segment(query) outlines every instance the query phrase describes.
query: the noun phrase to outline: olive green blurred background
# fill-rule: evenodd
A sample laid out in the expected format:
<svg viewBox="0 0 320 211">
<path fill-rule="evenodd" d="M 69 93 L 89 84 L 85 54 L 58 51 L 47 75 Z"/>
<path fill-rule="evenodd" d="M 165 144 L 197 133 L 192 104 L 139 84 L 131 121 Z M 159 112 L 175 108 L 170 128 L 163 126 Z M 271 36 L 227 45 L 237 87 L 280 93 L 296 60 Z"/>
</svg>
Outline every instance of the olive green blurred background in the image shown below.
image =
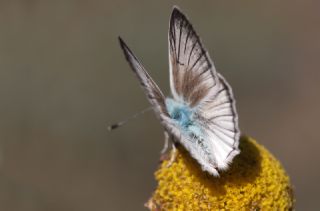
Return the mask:
<svg viewBox="0 0 320 211">
<path fill-rule="evenodd" d="M 319 140 L 320 40 L 320 1 L 211 1 L 104 1 L 100 0 L 82 1 L 42 1 L 38 0 L 12 1 L 7 0 L 0 3 L 0 210 L 38 211 L 43 210 L 144 210 L 143 205 L 157 185 L 152 174 L 158 166 L 159 154 L 163 144 L 163 131 L 157 119 L 150 113 L 111 133 L 107 132 L 107 125 L 149 106 L 118 45 L 117 36 L 121 35 L 142 61 L 150 73 L 165 93 L 169 95 L 167 41 L 168 21 L 173 4 L 177 4 L 188 15 L 211 55 L 217 68 L 228 80 L 232 86 L 236 97 L 242 132 L 255 138 L 269 149 L 283 164 L 290 176 L 295 187 L 298 210 L 316 210 L 320 206 L 318 197 L 320 172 Z"/>
</svg>

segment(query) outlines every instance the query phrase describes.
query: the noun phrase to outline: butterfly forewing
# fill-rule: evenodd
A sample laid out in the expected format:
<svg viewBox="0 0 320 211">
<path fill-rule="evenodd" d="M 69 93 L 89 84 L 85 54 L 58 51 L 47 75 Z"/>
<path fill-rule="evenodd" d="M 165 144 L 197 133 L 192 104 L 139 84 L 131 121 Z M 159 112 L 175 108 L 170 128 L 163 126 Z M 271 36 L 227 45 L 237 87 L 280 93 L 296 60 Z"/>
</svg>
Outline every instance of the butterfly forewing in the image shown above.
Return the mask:
<svg viewBox="0 0 320 211">
<path fill-rule="evenodd" d="M 185 15 L 179 9 L 174 8 L 171 16 L 169 30 L 169 53 L 170 83 L 172 95 L 177 101 L 181 101 L 193 108 L 195 112 L 193 119 L 195 125 L 202 129 L 202 137 L 187 137 L 179 141 L 190 151 L 192 157 L 196 158 L 203 168 L 213 174 L 219 174 L 214 169 L 224 169 L 228 167 L 228 163 L 232 160 L 235 155 L 239 153 L 238 146 L 239 138 L 238 119 L 233 94 L 231 88 L 226 81 L 216 70 L 207 52 L 204 48 L 199 37 Z"/>
<path fill-rule="evenodd" d="M 185 15 L 180 12 L 177 8 L 174 8 L 171 16 L 169 30 L 169 56 L 170 78 L 170 83 L 172 94 L 176 100 L 183 100 L 187 102 L 193 107 L 211 93 L 216 84 L 215 77 L 216 72 L 212 62 L 211 62 L 206 50 L 204 49 L 199 37 L 188 20 Z"/>
<path fill-rule="evenodd" d="M 168 114 L 165 105 L 165 100 L 164 96 L 159 88 L 145 69 L 141 63 L 120 37 L 119 38 L 120 45 L 129 64 L 140 82 L 141 86 L 143 89 L 157 116 L 167 131 L 171 133 L 176 139 L 180 139 L 182 135 L 179 129 L 175 124 Z"/>
<path fill-rule="evenodd" d="M 133 71 L 139 79 L 141 86 L 146 94 L 149 101 L 158 115 L 159 116 L 161 115 L 159 114 L 167 115 L 167 113 L 165 107 L 165 101 L 164 103 L 165 98 L 161 91 L 157 85 L 152 79 L 140 62 L 124 42 L 119 36 L 119 41 L 122 49 L 128 62 L 130 65 Z"/>
</svg>

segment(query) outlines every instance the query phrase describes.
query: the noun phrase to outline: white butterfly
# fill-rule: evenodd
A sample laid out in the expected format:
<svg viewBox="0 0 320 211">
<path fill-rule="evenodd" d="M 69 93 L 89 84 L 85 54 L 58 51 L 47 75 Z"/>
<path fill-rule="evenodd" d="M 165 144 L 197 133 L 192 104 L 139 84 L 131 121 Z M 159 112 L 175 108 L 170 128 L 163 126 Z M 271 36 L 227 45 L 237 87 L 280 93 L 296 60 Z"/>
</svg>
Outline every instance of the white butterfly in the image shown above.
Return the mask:
<svg viewBox="0 0 320 211">
<path fill-rule="evenodd" d="M 203 170 L 215 176 L 219 175 L 218 170 L 225 170 L 234 157 L 240 152 L 238 148 L 240 132 L 238 125 L 238 117 L 235 106 L 235 102 L 231 88 L 222 75 L 217 72 L 206 50 L 204 49 L 199 37 L 186 17 L 178 8 L 174 7 L 171 16 L 169 30 L 169 54 L 170 86 L 173 98 L 165 98 L 157 85 L 152 79 L 140 62 L 119 36 L 121 46 L 124 52 L 125 56 L 139 80 L 143 89 L 157 116 L 160 120 L 165 129 L 166 138 L 169 134 L 173 137 L 173 143 L 180 143 L 201 166 Z"/>
</svg>

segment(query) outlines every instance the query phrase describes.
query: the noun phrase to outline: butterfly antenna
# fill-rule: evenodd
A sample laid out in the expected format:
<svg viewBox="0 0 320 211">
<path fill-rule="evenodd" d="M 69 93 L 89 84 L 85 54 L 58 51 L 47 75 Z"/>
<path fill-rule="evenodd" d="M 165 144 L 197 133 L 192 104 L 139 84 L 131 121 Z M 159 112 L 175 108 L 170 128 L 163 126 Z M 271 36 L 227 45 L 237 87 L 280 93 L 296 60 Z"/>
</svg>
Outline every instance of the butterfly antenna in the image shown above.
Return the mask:
<svg viewBox="0 0 320 211">
<path fill-rule="evenodd" d="M 108 125 L 108 130 L 111 131 L 118 128 L 123 125 L 127 123 L 130 120 L 134 119 L 147 112 L 153 109 L 151 108 L 153 107 L 149 107 L 145 109 L 139 112 L 138 112 L 131 116 L 126 119 L 119 122 L 111 125 L 109 127 Z"/>
</svg>

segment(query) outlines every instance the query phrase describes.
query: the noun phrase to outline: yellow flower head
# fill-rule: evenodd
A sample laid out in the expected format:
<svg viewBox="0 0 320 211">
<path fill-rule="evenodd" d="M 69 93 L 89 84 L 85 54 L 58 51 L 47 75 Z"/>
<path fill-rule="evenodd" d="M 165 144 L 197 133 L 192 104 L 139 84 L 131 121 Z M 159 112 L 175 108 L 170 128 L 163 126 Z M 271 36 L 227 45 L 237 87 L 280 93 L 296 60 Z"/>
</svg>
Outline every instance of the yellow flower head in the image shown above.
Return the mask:
<svg viewBox="0 0 320 211">
<path fill-rule="evenodd" d="M 240 148 L 241 152 L 233 161 L 229 169 L 225 172 L 221 172 L 220 177 L 214 177 L 203 171 L 200 167 L 183 148 L 179 147 L 177 157 L 174 163 L 169 167 L 167 167 L 168 161 L 164 161 L 155 174 L 158 186 L 153 195 L 146 205 L 151 210 L 289 210 L 293 209 L 293 198 L 292 189 L 289 179 L 281 165 L 264 147 L 258 144 L 252 138 L 242 137 L 240 141 Z"/>
</svg>

